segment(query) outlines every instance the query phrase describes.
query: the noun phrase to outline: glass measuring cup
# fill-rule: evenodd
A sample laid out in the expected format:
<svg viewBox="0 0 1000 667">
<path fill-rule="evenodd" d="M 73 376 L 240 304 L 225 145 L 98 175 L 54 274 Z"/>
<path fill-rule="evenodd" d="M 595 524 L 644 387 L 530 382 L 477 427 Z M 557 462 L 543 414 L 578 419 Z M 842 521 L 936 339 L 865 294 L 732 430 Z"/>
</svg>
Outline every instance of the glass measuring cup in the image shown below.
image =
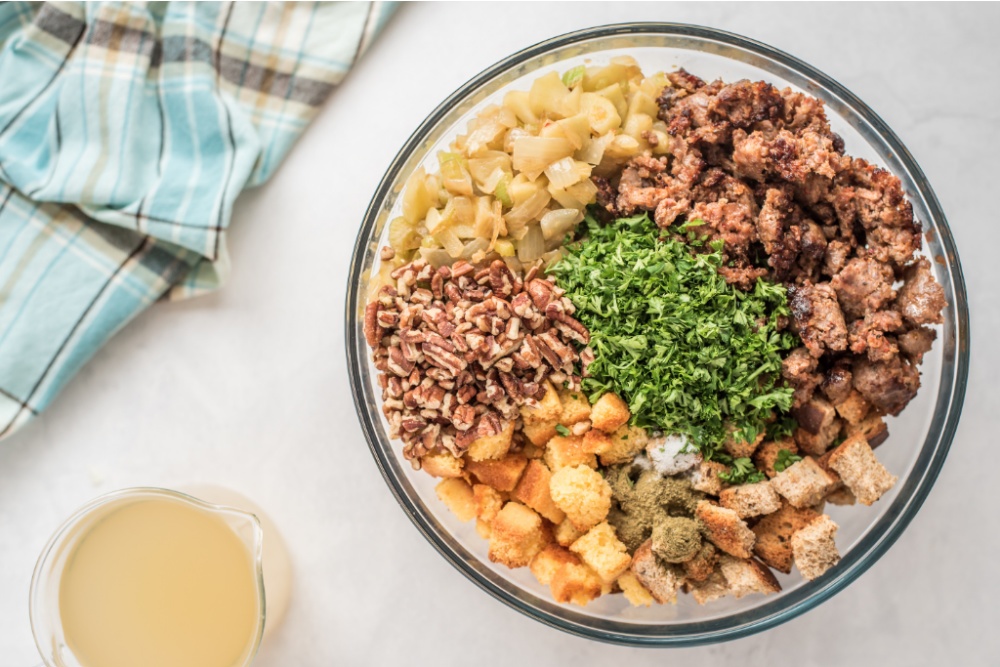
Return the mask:
<svg viewBox="0 0 1000 667">
<path fill-rule="evenodd" d="M 218 667 L 246 667 L 253 660 L 263 635 L 266 613 L 265 588 L 262 559 L 263 547 L 263 531 L 259 520 L 254 514 L 229 507 L 211 504 L 180 492 L 155 488 L 134 488 L 114 492 L 97 498 L 80 509 L 59 528 L 44 549 L 33 574 L 29 603 L 31 626 L 37 645 L 47 667 L 102 667 L 84 662 L 82 655 L 76 655 L 67 634 L 61 596 L 69 567 L 79 555 L 81 548 L 98 527 L 106 529 L 107 525 L 128 512 L 133 512 L 143 503 L 155 501 L 208 525 L 225 537 L 232 549 L 242 550 L 246 559 L 240 566 L 247 566 L 242 584 L 247 595 L 243 610 L 247 619 L 237 637 L 236 651 L 239 655 Z M 146 526 L 146 530 L 156 533 L 156 526 Z"/>
</svg>

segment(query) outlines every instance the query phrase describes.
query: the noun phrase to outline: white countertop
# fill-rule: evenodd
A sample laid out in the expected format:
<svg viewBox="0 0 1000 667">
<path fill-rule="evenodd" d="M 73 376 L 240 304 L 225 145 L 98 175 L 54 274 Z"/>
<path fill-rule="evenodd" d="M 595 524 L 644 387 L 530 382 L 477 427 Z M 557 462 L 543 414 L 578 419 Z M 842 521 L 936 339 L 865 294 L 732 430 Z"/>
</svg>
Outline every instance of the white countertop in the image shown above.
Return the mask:
<svg viewBox="0 0 1000 667">
<path fill-rule="evenodd" d="M 1000 128 L 998 5 L 620 4 L 444 4 L 404 6 L 346 82 L 335 94 L 271 183 L 239 200 L 230 236 L 234 268 L 229 286 L 211 296 L 183 303 L 155 305 L 101 351 L 43 417 L 0 446 L 0 667 L 28 667 L 38 663 L 27 620 L 27 590 L 35 559 L 52 530 L 75 508 L 93 496 L 121 487 L 213 481 L 253 497 L 278 523 L 290 547 L 297 576 L 290 613 L 254 663 L 262 667 L 389 664 L 652 665 L 673 659 L 684 665 L 987 665 L 1000 659 L 997 557 L 1000 541 L 994 488 L 999 478 L 1000 391 L 994 384 L 999 361 L 1000 301 L 992 278 L 1000 236 L 995 204 Z M 946 466 L 919 516 L 885 557 L 835 599 L 777 629 L 732 643 L 670 652 L 617 648 L 574 638 L 533 622 L 488 597 L 439 557 L 398 509 L 370 457 L 354 413 L 345 368 L 343 316 L 347 269 L 358 223 L 383 172 L 402 143 L 436 103 L 486 66 L 520 48 L 570 30 L 629 19 L 692 22 L 741 33 L 796 55 L 834 77 L 866 101 L 896 130 L 928 175 L 950 219 L 968 279 L 973 326 L 973 361 L 963 419 Z"/>
</svg>

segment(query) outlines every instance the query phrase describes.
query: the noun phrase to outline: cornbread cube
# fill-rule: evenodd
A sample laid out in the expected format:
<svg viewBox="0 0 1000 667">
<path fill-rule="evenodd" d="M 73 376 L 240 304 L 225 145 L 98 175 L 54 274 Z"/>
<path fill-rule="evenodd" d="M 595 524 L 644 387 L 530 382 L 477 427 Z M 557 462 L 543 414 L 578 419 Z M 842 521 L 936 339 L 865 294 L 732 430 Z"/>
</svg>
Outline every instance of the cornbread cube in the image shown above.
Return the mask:
<svg viewBox="0 0 1000 667">
<path fill-rule="evenodd" d="M 648 590 L 654 599 L 661 604 L 672 604 L 676 602 L 677 592 L 683 582 L 683 578 L 678 567 L 665 565 L 655 555 L 652 550 L 651 541 L 647 541 L 638 548 L 633 556 L 630 568 L 632 573 L 643 587 Z"/>
<path fill-rule="evenodd" d="M 690 474 L 692 487 L 696 490 L 711 495 L 719 496 L 724 484 L 718 475 L 729 470 L 727 466 L 721 463 L 714 461 L 702 461 Z"/>
<path fill-rule="evenodd" d="M 835 537 L 838 527 L 826 514 L 816 518 L 807 525 L 796 532 L 791 539 L 791 544 L 795 565 L 805 579 L 812 580 L 816 579 L 840 561 L 840 555 L 835 542 Z"/>
<path fill-rule="evenodd" d="M 850 425 L 855 425 L 863 421 L 870 411 L 871 405 L 858 390 L 853 389 L 845 400 L 836 406 L 837 413 Z"/>
<path fill-rule="evenodd" d="M 436 495 L 461 521 L 466 522 L 476 517 L 476 509 L 473 494 L 472 487 L 462 479 L 456 478 L 446 478 L 435 487 Z"/>
<path fill-rule="evenodd" d="M 472 488 L 476 514 L 476 517 L 487 524 L 491 523 L 504 504 L 504 500 L 500 493 L 495 489 L 484 484 L 475 484 Z"/>
<path fill-rule="evenodd" d="M 738 599 L 753 593 L 759 593 L 768 594 L 780 591 L 781 587 L 771 571 L 765 566 L 755 559 L 737 559 L 724 553 L 720 558 L 719 566 L 732 595 Z"/>
<path fill-rule="evenodd" d="M 601 595 L 603 591 L 603 586 L 599 576 L 584 564 L 564 564 L 553 576 L 550 587 L 554 599 L 560 603 L 571 602 L 580 606 L 584 606 Z"/>
<path fill-rule="evenodd" d="M 475 461 L 466 461 L 465 469 L 474 476 L 482 483 L 504 492 L 509 492 L 514 489 L 527 464 L 527 458 L 520 454 L 511 454 L 499 460 Z"/>
<path fill-rule="evenodd" d="M 628 406 L 618 395 L 608 392 L 601 396 L 592 407 L 590 417 L 593 427 L 611 434 L 622 426 L 626 424 L 631 416 Z"/>
<path fill-rule="evenodd" d="M 649 590 L 645 588 L 634 574 L 630 571 L 624 573 L 618 578 L 617 583 L 625 597 L 632 606 L 638 607 L 643 606 L 648 607 L 655 601 Z"/>
<path fill-rule="evenodd" d="M 582 446 L 583 450 L 592 454 L 602 455 L 610 451 L 613 447 L 612 436 L 598 429 L 591 429 L 584 434 Z"/>
<path fill-rule="evenodd" d="M 791 454 L 798 454 L 798 448 L 793 438 L 787 438 L 779 441 L 769 441 L 762 443 L 755 453 L 752 459 L 755 466 L 764 473 L 769 478 L 773 478 L 778 472 L 773 468 L 776 461 L 781 450 L 787 450 Z"/>
<path fill-rule="evenodd" d="M 644 450 L 649 440 L 648 433 L 643 429 L 638 427 L 623 425 L 610 434 L 611 445 L 608 450 L 600 454 L 601 465 L 609 466 L 630 461 L 639 453 Z"/>
<path fill-rule="evenodd" d="M 529 566 L 532 573 L 541 584 L 548 586 L 561 567 L 568 564 L 579 565 L 581 560 L 566 548 L 553 544 L 549 544 L 533 558 Z"/>
<path fill-rule="evenodd" d="M 715 569 L 719 559 L 718 553 L 712 542 L 704 541 L 700 551 L 693 558 L 683 563 L 682 566 L 684 570 L 686 580 L 693 582 L 703 582 L 707 580 Z"/>
<path fill-rule="evenodd" d="M 508 502 L 495 517 L 491 525 L 491 532 L 488 555 L 490 560 L 514 568 L 527 566 L 531 561 L 546 545 L 548 541 L 542 518 L 531 509 L 517 502 Z"/>
<path fill-rule="evenodd" d="M 539 446 L 528 442 L 522 447 L 521 452 L 527 459 L 542 459 L 544 456 L 545 450 L 544 446 Z"/>
<path fill-rule="evenodd" d="M 552 438 L 558 435 L 556 427 L 559 423 L 556 419 L 529 423 L 525 422 L 521 430 L 531 443 L 540 447 L 544 447 Z"/>
<path fill-rule="evenodd" d="M 793 557 L 791 542 L 792 535 L 821 515 L 811 508 L 797 508 L 784 501 L 781 509 L 760 519 L 753 527 L 756 538 L 753 549 L 755 555 L 767 565 L 786 574 L 791 572 Z"/>
<path fill-rule="evenodd" d="M 856 435 L 860 435 L 865 438 L 869 446 L 873 449 L 884 442 L 888 438 L 889 434 L 888 428 L 882 416 L 878 414 L 870 413 L 870 415 L 860 422 L 852 425 L 849 423 L 845 429 L 845 435 L 847 439 Z"/>
<path fill-rule="evenodd" d="M 723 448 L 728 454 L 734 458 L 750 458 L 762 442 L 765 436 L 763 432 L 759 434 L 751 441 L 746 441 L 737 439 L 732 431 L 723 442 Z"/>
<path fill-rule="evenodd" d="M 490 523 L 486 522 L 481 519 L 476 519 L 476 532 L 481 538 L 485 540 L 489 540 L 492 533 L 492 529 Z"/>
<path fill-rule="evenodd" d="M 626 547 L 617 537 L 614 529 L 605 521 L 592 528 L 570 546 L 570 551 L 578 555 L 583 562 L 596 572 L 604 583 L 609 583 L 615 581 L 623 573 L 629 569 L 632 559 L 628 553 Z"/>
<path fill-rule="evenodd" d="M 871 505 L 896 484 L 897 477 L 891 474 L 879 461 L 863 436 L 859 434 L 851 437 L 846 440 L 832 452 L 828 460 L 828 466 L 839 474 L 847 487 L 862 504 Z"/>
<path fill-rule="evenodd" d="M 562 412 L 558 422 L 568 427 L 583 421 L 590 420 L 591 408 L 589 401 L 582 392 L 563 389 L 558 393 L 562 406 Z"/>
<path fill-rule="evenodd" d="M 464 461 L 448 452 L 442 452 L 440 453 L 429 453 L 420 458 L 421 466 L 422 470 L 435 477 L 442 478 L 455 478 L 462 477 Z"/>
<path fill-rule="evenodd" d="M 768 481 L 751 484 L 746 484 L 725 489 L 720 492 L 719 499 L 721 506 L 735 511 L 741 519 L 769 514 L 780 509 L 781 505 L 781 498 Z"/>
<path fill-rule="evenodd" d="M 793 505 L 800 508 L 811 507 L 820 502 L 829 492 L 835 489 L 839 482 L 818 464 L 815 458 L 805 457 L 775 476 L 771 481 L 773 488 Z"/>
<path fill-rule="evenodd" d="M 583 535 L 585 531 L 578 530 L 568 518 L 555 526 L 554 535 L 556 542 L 563 547 L 568 547 Z"/>
<path fill-rule="evenodd" d="M 557 525 L 567 517 L 553 502 L 550 491 L 551 473 L 543 462 L 536 460 L 530 460 L 527 465 L 523 474 L 512 494 L 512 498 L 528 506 L 553 523 Z"/>
<path fill-rule="evenodd" d="M 549 440 L 544 457 L 545 462 L 553 473 L 565 467 L 570 467 L 582 464 L 592 468 L 597 468 L 597 460 L 593 453 L 587 452 L 584 447 L 584 441 L 582 436 L 557 436 Z"/>
<path fill-rule="evenodd" d="M 727 580 L 718 565 L 705 580 L 700 582 L 689 582 L 687 587 L 689 592 L 699 605 L 703 605 L 726 596 L 731 592 Z"/>
<path fill-rule="evenodd" d="M 545 382 L 546 391 L 536 407 L 525 405 L 520 408 L 521 415 L 525 424 L 536 424 L 541 422 L 558 421 L 562 414 L 562 405 L 558 394 L 554 387 L 549 382 Z"/>
<path fill-rule="evenodd" d="M 605 519 L 611 506 L 611 487 L 599 473 L 584 465 L 561 468 L 553 473 L 550 482 L 550 491 L 553 500 L 577 529 L 583 531 L 588 530 Z"/>
<path fill-rule="evenodd" d="M 755 539 L 755 535 L 734 510 L 717 506 L 703 499 L 696 507 L 696 517 L 702 522 L 707 539 L 724 552 L 739 558 L 750 558 Z"/>
<path fill-rule="evenodd" d="M 471 443 L 466 452 L 466 456 L 473 461 L 497 460 L 504 457 L 509 451 L 514 431 L 514 422 L 506 422 L 503 426 L 501 432 L 495 435 L 478 438 Z"/>
</svg>

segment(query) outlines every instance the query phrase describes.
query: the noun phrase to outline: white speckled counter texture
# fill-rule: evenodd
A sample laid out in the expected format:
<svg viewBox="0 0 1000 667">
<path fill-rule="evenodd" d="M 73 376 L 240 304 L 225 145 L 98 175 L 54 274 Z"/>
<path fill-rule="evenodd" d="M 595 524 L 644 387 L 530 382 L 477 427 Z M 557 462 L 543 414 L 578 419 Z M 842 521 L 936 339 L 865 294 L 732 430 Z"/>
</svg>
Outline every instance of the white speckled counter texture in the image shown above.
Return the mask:
<svg viewBox="0 0 1000 667">
<path fill-rule="evenodd" d="M 995 201 L 1000 183 L 1000 4 L 609 4 L 414 4 L 403 6 L 369 54 L 334 95 L 271 184 L 241 197 L 234 215 L 231 248 L 235 268 L 227 288 L 204 299 L 153 306 L 97 355 L 46 414 L 0 447 L 0 667 L 30 667 L 38 662 L 28 624 L 27 590 L 35 559 L 52 530 L 76 507 L 95 495 L 126 486 L 212 481 L 249 494 L 275 518 L 290 546 L 297 576 L 291 608 L 283 626 L 262 648 L 255 667 L 323 667 L 337 665 L 817 665 L 999 665 L 1000 659 L 997 484 L 1000 479 L 1000 392 L 995 383 L 1000 360 L 1000 298 L 996 289 L 1000 230 Z M 629 20 L 681 21 L 721 28 L 763 41 L 809 62 L 857 93 L 894 128 L 926 172 L 951 222 L 968 283 L 972 321 L 972 366 L 962 422 L 945 468 L 922 510 L 893 548 L 859 580 L 822 606 L 776 629 L 728 644 L 679 650 L 642 650 L 600 645 L 541 626 L 489 598 L 442 559 L 422 538 L 390 496 L 369 454 L 354 413 L 345 369 L 343 312 L 348 263 L 359 222 L 384 169 L 413 129 L 438 102 L 478 72 L 518 49 L 570 30 Z"/>
</svg>

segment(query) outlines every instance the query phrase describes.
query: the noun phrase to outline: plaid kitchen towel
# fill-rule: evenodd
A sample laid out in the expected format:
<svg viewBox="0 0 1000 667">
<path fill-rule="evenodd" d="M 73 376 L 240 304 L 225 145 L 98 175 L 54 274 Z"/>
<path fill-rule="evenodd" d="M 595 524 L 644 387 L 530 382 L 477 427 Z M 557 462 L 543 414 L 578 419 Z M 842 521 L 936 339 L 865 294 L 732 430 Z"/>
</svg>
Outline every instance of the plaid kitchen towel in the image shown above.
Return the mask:
<svg viewBox="0 0 1000 667">
<path fill-rule="evenodd" d="M 184 298 L 218 287 L 227 273 L 226 234 L 234 200 L 242 189 L 266 181 L 331 92 L 386 22 L 394 7 L 389 3 L 239 3 L 137 2 L 52 3 L 0 2 L 0 438 L 10 434 L 45 408 L 62 387 L 111 336 L 157 298 Z"/>
</svg>

